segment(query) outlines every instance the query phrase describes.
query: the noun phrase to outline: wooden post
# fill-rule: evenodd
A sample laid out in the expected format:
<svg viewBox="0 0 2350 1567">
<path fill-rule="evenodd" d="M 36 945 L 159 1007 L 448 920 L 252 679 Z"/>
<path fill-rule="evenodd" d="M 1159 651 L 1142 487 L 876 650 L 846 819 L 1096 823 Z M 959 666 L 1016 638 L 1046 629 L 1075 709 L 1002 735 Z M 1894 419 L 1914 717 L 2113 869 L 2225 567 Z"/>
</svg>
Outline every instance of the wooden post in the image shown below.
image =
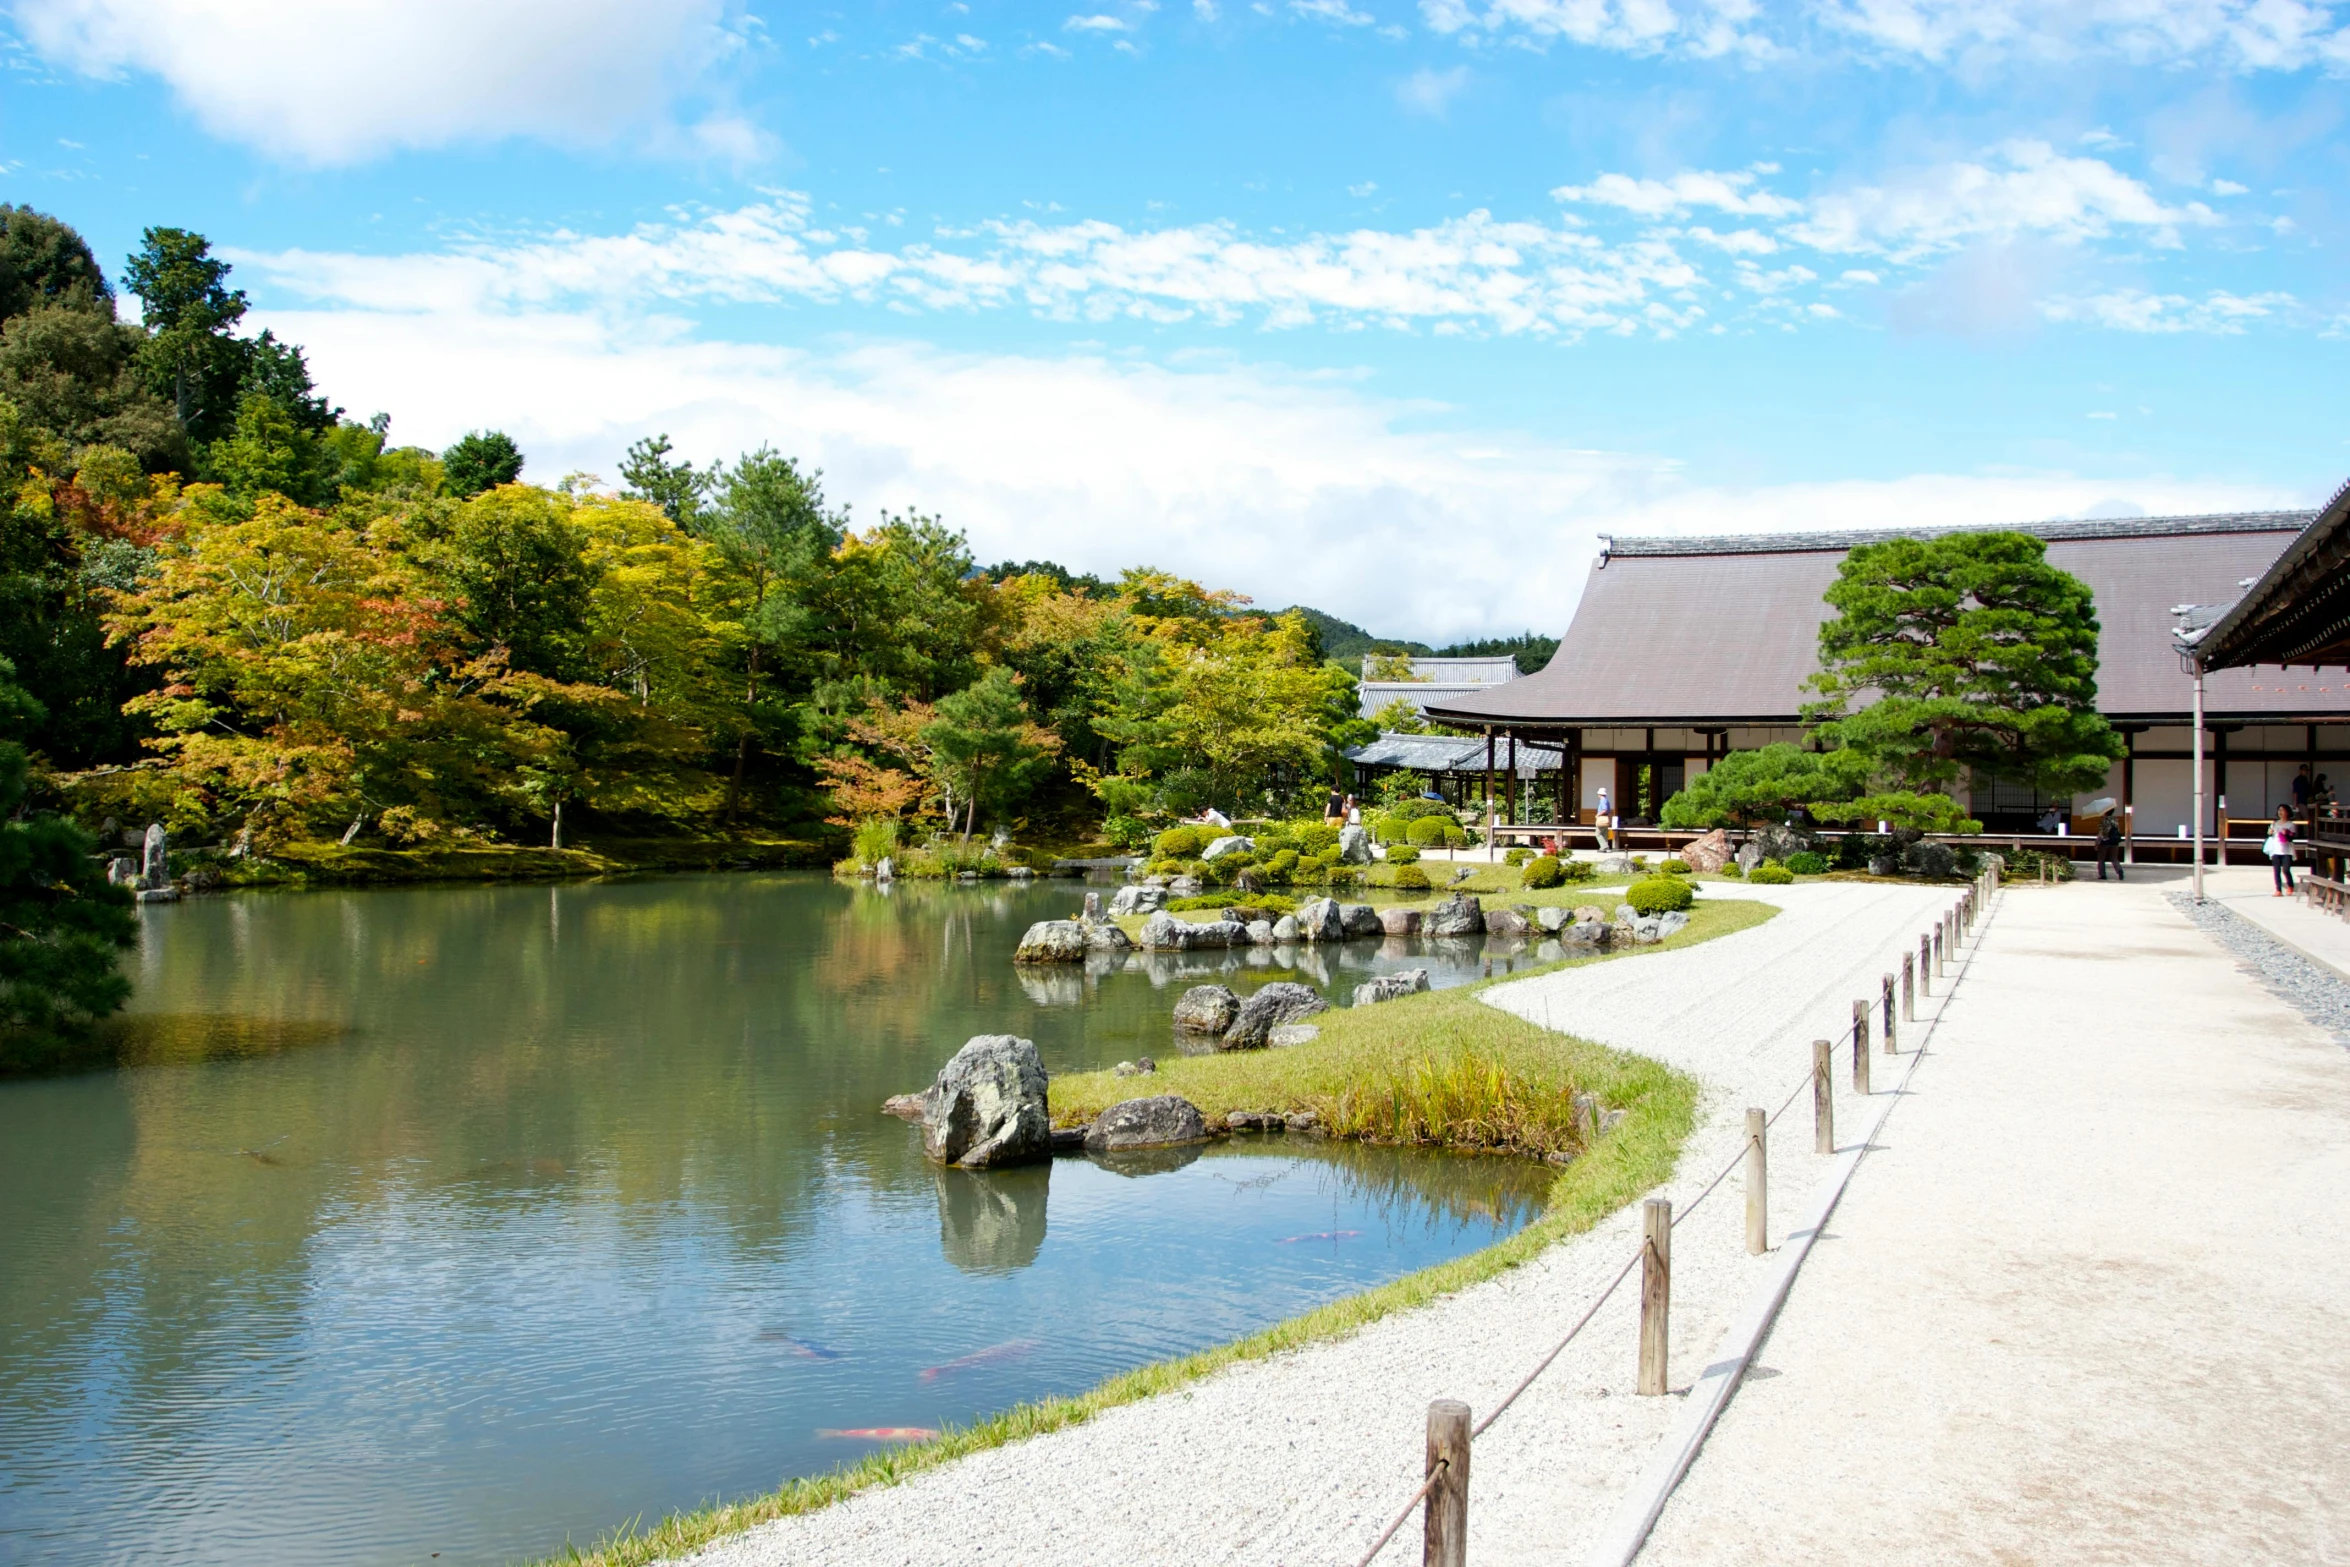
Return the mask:
<svg viewBox="0 0 2350 1567">
<path fill-rule="evenodd" d="M 1934 971 L 1937 977 L 1946 976 L 1944 933 L 1944 928 L 1938 924 L 1932 938 Z"/>
<path fill-rule="evenodd" d="M 1662 1395 L 1668 1392 L 1670 1269 L 1672 1205 L 1668 1198 L 1649 1198 L 1644 1201 L 1644 1238 L 1637 1392 L 1642 1395 Z"/>
<path fill-rule="evenodd" d="M 1868 1003 L 1864 1000 L 1856 1000 L 1852 1007 L 1853 1023 L 1852 1045 L 1853 1049 L 1852 1079 L 1854 1091 L 1863 1094 L 1871 1093 L 1871 1069 L 1869 1057 L 1869 1030 Z"/>
<path fill-rule="evenodd" d="M 1902 961 L 1901 980 L 1903 1021 L 1915 1021 L 1915 993 L 1916 961 L 1914 956 L 1905 951 Z"/>
<path fill-rule="evenodd" d="M 1428 1405 L 1425 1477 L 1435 1477 L 1426 1499 L 1424 1514 L 1424 1567 L 1465 1567 L 1468 1493 L 1471 1449 L 1471 1409 L 1465 1402 L 1441 1398 Z"/>
<path fill-rule="evenodd" d="M 1768 1249 L 1767 1232 L 1767 1120 L 1764 1110 L 1750 1107 L 1746 1112 L 1747 1151 L 1745 1160 L 1747 1248 L 1750 1255 L 1760 1255 Z"/>
<path fill-rule="evenodd" d="M 1813 1099 L 1815 1115 L 1815 1152 L 1822 1155 L 1832 1154 L 1835 1149 L 1833 1122 L 1833 1094 L 1831 1078 L 1833 1046 L 1829 1040 L 1819 1039 L 1813 1043 Z"/>
<path fill-rule="evenodd" d="M 1933 973 L 1931 959 L 1931 942 L 1929 937 L 1922 934 L 1919 939 L 1917 962 L 1920 995 L 1930 995 Z"/>
<path fill-rule="evenodd" d="M 1889 1055 L 1897 1052 L 1896 1035 L 1895 976 L 1889 972 L 1883 976 L 1881 990 L 1881 1002 L 1883 1026 L 1882 1039 L 1882 1050 Z"/>
</svg>

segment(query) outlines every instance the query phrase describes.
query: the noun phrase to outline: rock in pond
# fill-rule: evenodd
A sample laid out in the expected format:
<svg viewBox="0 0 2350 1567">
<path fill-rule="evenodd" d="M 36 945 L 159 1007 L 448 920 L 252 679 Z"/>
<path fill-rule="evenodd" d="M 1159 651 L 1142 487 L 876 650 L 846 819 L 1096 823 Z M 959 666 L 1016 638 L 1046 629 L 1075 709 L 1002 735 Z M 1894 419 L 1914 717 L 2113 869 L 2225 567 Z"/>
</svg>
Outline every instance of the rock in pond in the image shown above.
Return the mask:
<svg viewBox="0 0 2350 1567">
<path fill-rule="evenodd" d="M 1350 825 L 1342 828 L 1339 837 L 1340 863 L 1352 865 L 1367 865 L 1373 862 L 1372 838 L 1366 829 L 1358 825 Z"/>
<path fill-rule="evenodd" d="M 1543 932 L 1555 934 L 1573 922 L 1573 912 L 1563 907 L 1552 905 L 1536 908 L 1534 915 L 1535 922 Z"/>
<path fill-rule="evenodd" d="M 1464 936 L 1479 934 L 1485 930 L 1485 918 L 1478 900 L 1473 896 L 1463 893 L 1446 898 L 1427 910 L 1422 921 L 1422 934 L 1433 937 Z"/>
<path fill-rule="evenodd" d="M 1284 914 L 1273 922 L 1272 939 L 1277 944 L 1293 943 L 1300 938 L 1300 928 L 1298 920 L 1292 915 Z"/>
<path fill-rule="evenodd" d="M 937 1161 L 975 1168 L 1011 1164 L 1050 1155 L 1050 1130 L 1047 1075 L 1034 1042 L 1008 1035 L 982 1035 L 970 1039 L 943 1068 L 932 1088 L 922 1096 L 925 1155 Z"/>
<path fill-rule="evenodd" d="M 1090 919 L 1080 922 L 1083 927 L 1086 947 L 1089 951 L 1121 953 L 1132 950 L 1133 944 L 1121 926 L 1107 919 L 1095 920 Z"/>
<path fill-rule="evenodd" d="M 1220 1035 L 1229 1029 L 1239 1014 L 1241 1002 L 1234 992 L 1219 983 L 1190 987 L 1176 1002 L 1173 1012 L 1173 1026 L 1184 1031 Z"/>
<path fill-rule="evenodd" d="M 1276 981 L 1265 986 L 1242 1003 L 1237 1017 L 1222 1039 L 1223 1049 L 1261 1048 L 1269 1043 L 1271 1031 L 1278 1026 L 1296 1023 L 1327 1009 L 1329 1003 L 1310 987 L 1290 981 Z"/>
<path fill-rule="evenodd" d="M 1274 926 L 1269 920 L 1258 919 L 1248 923 L 1245 928 L 1250 945 L 1267 946 L 1274 944 Z"/>
<path fill-rule="evenodd" d="M 1171 1146 L 1203 1141 L 1207 1136 L 1206 1122 L 1195 1105 L 1175 1094 L 1126 1101 L 1109 1107 L 1089 1126 L 1084 1140 L 1088 1154 L 1114 1153 L 1124 1150 Z"/>
<path fill-rule="evenodd" d="M 1512 909 L 1496 909 L 1484 912 L 1484 924 L 1486 933 L 1490 936 L 1502 938 L 1514 938 L 1527 936 L 1534 928 L 1533 922 L 1524 914 Z"/>
<path fill-rule="evenodd" d="M 1049 920 L 1033 923 L 1022 937 L 1014 955 L 1016 963 L 1043 963 L 1082 962 L 1088 946 L 1086 926 L 1078 920 Z"/>
<path fill-rule="evenodd" d="M 1145 950 L 1186 950 L 1247 944 L 1246 927 L 1228 919 L 1197 924 L 1162 911 L 1150 916 L 1143 928 L 1140 944 Z"/>
<path fill-rule="evenodd" d="M 1345 935 L 1350 938 L 1379 936 L 1383 929 L 1379 911 L 1368 904 L 1341 904 L 1340 909 L 1341 923 Z"/>
<path fill-rule="evenodd" d="M 144 886 L 149 889 L 162 889 L 168 887 L 170 880 L 168 865 L 168 834 L 160 823 L 148 825 L 143 838 L 143 853 L 142 876 Z"/>
<path fill-rule="evenodd" d="M 1162 909 L 1167 899 L 1167 893 L 1163 887 L 1151 885 L 1129 885 L 1120 888 L 1114 893 L 1109 905 L 1109 914 L 1116 915 L 1153 913 Z"/>
<path fill-rule="evenodd" d="M 1300 934 L 1305 940 L 1317 942 L 1343 940 L 1345 932 L 1339 904 L 1333 898 L 1313 898 L 1300 905 L 1296 917 Z"/>
<path fill-rule="evenodd" d="M 1424 968 L 1416 968 L 1379 976 L 1357 985 L 1353 995 L 1353 1004 L 1358 1007 L 1392 1000 L 1430 989 L 1428 971 Z"/>
<path fill-rule="evenodd" d="M 1379 916 L 1382 932 L 1390 936 L 1410 936 L 1418 933 L 1421 925 L 1421 911 L 1407 908 L 1388 908 L 1380 911 Z"/>
</svg>

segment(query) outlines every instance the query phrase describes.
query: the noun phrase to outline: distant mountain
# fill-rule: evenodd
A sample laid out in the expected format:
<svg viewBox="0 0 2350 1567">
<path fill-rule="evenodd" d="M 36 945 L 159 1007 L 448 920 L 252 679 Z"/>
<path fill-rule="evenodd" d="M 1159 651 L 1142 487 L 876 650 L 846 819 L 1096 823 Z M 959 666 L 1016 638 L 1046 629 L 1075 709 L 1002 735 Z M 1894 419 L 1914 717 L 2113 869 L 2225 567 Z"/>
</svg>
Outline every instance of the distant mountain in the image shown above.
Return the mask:
<svg viewBox="0 0 2350 1567">
<path fill-rule="evenodd" d="M 1432 655 L 1434 650 L 1424 643 L 1376 636 L 1366 629 L 1310 607 L 1293 606 L 1315 629 L 1320 637 L 1325 658 L 1344 663 L 1357 663 L 1365 654 L 1373 651 L 1407 653 L 1425 656 Z"/>
<path fill-rule="evenodd" d="M 1513 655 L 1520 674 L 1532 674 L 1544 667 L 1557 652 L 1560 638 L 1541 636 L 1529 631 L 1514 637 L 1485 639 L 1454 644 L 1441 650 L 1439 656 L 1459 656 L 1464 657 Z"/>
</svg>

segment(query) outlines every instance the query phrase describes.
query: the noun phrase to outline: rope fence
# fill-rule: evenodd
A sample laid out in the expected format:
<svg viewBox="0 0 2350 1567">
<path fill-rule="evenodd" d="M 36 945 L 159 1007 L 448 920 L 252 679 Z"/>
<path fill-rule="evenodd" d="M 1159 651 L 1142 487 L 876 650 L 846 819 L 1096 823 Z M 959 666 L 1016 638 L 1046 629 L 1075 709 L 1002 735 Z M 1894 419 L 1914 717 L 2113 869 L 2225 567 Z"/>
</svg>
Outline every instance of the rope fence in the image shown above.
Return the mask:
<svg viewBox="0 0 2350 1567">
<path fill-rule="evenodd" d="M 1815 1040 L 1812 1066 L 1767 1117 L 1758 1107 L 1746 1111 L 1746 1136 L 1740 1149 L 1679 1211 L 1668 1197 L 1644 1199 L 1642 1242 L 1558 1340 L 1483 1418 L 1470 1425 L 1467 1405 L 1441 1398 L 1430 1405 L 1425 1479 L 1355 1564 L 1369 1567 L 1422 1506 L 1426 1506 L 1423 1567 L 1465 1567 L 1469 1444 L 1483 1435 L 1541 1378 L 1637 1269 L 1642 1272 L 1638 1388 L 1641 1395 L 1664 1395 L 1669 1334 L 1670 1235 L 1743 1166 L 1748 1172 L 1747 1241 L 1750 1254 L 1767 1250 L 1767 1133 L 1810 1089 L 1816 1108 L 1815 1153 L 1833 1153 L 1831 1062 L 1838 1045 L 1851 1048 L 1854 1091 L 1869 1094 L 1872 1011 L 1882 1012 L 1883 1053 L 1897 1053 L 1896 974 L 1886 973 L 1875 1001 L 1855 999 L 1851 1025 L 1835 1040 Z M 1930 995 L 1961 961 L 1960 949 L 1996 889 L 1996 870 L 1986 870 L 1918 940 L 1915 953 L 1903 949 L 1898 977 L 1899 1022 L 1915 1023 L 1917 996 Z M 1926 1035 L 1913 1048 L 1924 1051 Z"/>
</svg>

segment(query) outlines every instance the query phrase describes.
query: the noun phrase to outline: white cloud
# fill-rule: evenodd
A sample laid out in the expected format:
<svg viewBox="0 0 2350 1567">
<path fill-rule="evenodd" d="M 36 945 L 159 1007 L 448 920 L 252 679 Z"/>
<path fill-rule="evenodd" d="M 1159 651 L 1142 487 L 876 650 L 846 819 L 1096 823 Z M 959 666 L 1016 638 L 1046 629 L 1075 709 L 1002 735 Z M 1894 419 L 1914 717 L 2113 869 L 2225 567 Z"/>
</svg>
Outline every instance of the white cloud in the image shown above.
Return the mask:
<svg viewBox="0 0 2350 1567">
<path fill-rule="evenodd" d="M 2246 295 L 2214 290 L 2200 299 L 2130 289 L 2082 297 L 2058 297 L 2040 302 L 2041 313 L 2050 321 L 2087 324 L 2125 331 L 2161 334 L 2190 333 L 2240 335 L 2247 325 L 2291 310 L 2298 303 L 2291 294 L 2274 292 Z"/>
<path fill-rule="evenodd" d="M 1580 45 L 1639 53 L 1673 51 L 1709 57 L 1736 53 L 1760 57 L 1776 52 L 1776 46 L 1752 28 L 1760 9 L 1754 0 L 1681 0 L 1677 10 L 1674 0 L 1489 0 L 1481 10 L 1472 0 L 1421 0 L 1422 19 L 1432 30 L 1445 34 L 1515 36 L 1540 46 L 1558 39 Z"/>
<path fill-rule="evenodd" d="M 1472 75 L 1467 67 L 1459 66 L 1440 71 L 1429 68 L 1418 69 L 1397 85 L 1396 93 L 1399 104 L 1410 112 L 1441 120 L 1447 117 L 1452 100 L 1468 85 Z"/>
<path fill-rule="evenodd" d="M 2210 183 L 2210 188 L 2214 194 L 2223 197 L 2229 197 L 2247 194 L 2249 188 L 2239 183 L 2221 178 L 2214 178 Z"/>
<path fill-rule="evenodd" d="M 1293 14 L 1342 26 L 1373 26 L 1377 22 L 1374 16 L 1355 10 L 1344 0 L 1288 0 Z"/>
<path fill-rule="evenodd" d="M 999 220 L 891 251 L 815 225 L 805 197 L 785 196 L 744 208 L 603 236 L 566 233 L 397 258 L 301 251 L 229 254 L 292 295 L 380 310 L 579 308 L 624 315 L 695 302 L 861 302 L 933 310 L 1018 308 L 1062 320 L 1134 319 L 1293 327 L 1324 320 L 1343 325 L 1426 325 L 1542 335 L 1629 330 L 1677 331 L 1692 317 L 1681 298 L 1701 282 L 1701 275 L 1660 238 L 1609 245 L 1571 228 L 1499 221 L 1482 211 L 1415 231 L 1363 230 L 1266 242 L 1221 223 L 1134 232 L 1099 220 L 1049 225 Z"/>
<path fill-rule="evenodd" d="M 2122 229 L 2138 231 L 2157 245 L 2176 245 L 2180 227 L 2215 224 L 2217 217 L 2199 202 L 2176 207 L 2163 204 L 2144 184 L 2097 158 L 2061 156 L 2044 142 L 2019 138 L 2003 144 L 1985 161 L 1963 160 L 1916 170 L 1879 185 L 1853 185 L 1813 198 L 1807 219 L 1787 232 L 1799 242 L 1827 251 L 1877 252 L 1909 260 L 1979 239 L 2004 240 L 2029 234 L 2071 244 Z"/>
<path fill-rule="evenodd" d="M 401 4 L 335 5 L 306 0 L 238 0 L 232 4 L 172 0 L 17 0 L 13 17 L 27 44 L 53 62 L 92 76 L 155 74 L 210 133 L 300 165 L 344 165 L 395 151 L 524 136 L 575 146 L 648 138 L 658 147 L 744 159 L 767 155 L 771 140 L 739 117 L 719 114 L 690 126 L 677 110 L 746 39 L 724 0 L 406 0 Z"/>
<path fill-rule="evenodd" d="M 1358 184 L 1347 185 L 1346 189 L 1349 195 L 1358 199 L 1366 198 L 1376 193 L 1379 188 L 1375 181 L 1365 181 Z"/>
<path fill-rule="evenodd" d="M 1367 395 L 1352 379 L 1233 364 L 1186 371 L 1099 358 L 958 354 L 917 343 L 868 343 L 828 353 L 685 339 L 579 312 L 458 308 L 257 312 L 255 321 L 307 345 L 316 372 L 354 406 L 399 409 L 394 438 L 439 447 L 469 428 L 503 427 L 524 445 L 535 478 L 583 468 L 610 477 L 630 440 L 663 429 L 697 462 L 732 456 L 765 440 L 824 469 L 830 493 L 870 521 L 879 509 L 919 506 L 968 531 L 981 558 L 1051 558 L 1101 573 L 1146 561 L 1197 572 L 1277 606 L 1300 600 L 1391 633 L 1433 640 L 1564 624 L 1581 589 L 1597 533 L 1707 533 L 2073 516 L 2117 493 L 2113 478 L 1920 476 L 1886 483 L 1699 489 L 1664 459 L 1577 450 L 1503 429 L 1432 431 L 1447 409 Z M 2131 500 L 2162 512 L 2292 503 L 2300 497 L 2245 487 L 2154 482 L 2132 487 Z M 1455 540 L 1440 574 L 1395 571 L 1433 538 Z"/>
<path fill-rule="evenodd" d="M 2112 54 L 2145 65 L 2208 59 L 2244 70 L 2298 69 L 2314 63 L 2350 63 L 2350 29 L 2337 27 L 2333 7 L 2322 0 L 1826 0 L 1815 11 L 1822 21 L 1885 53 L 1935 62 L 1959 60 L 1978 65 L 2005 58 L 2059 62 L 2087 54 Z"/>
<path fill-rule="evenodd" d="M 1586 186 L 1560 186 L 1549 193 L 1560 202 L 1613 206 L 1643 217 L 1663 217 L 1701 206 L 1733 214 L 1766 217 L 1788 217 L 1803 211 L 1802 203 L 1755 187 L 1756 175 L 1751 172 L 1685 171 L 1666 180 L 1636 178 L 1616 173 L 1603 174 Z"/>
<path fill-rule="evenodd" d="M 1744 229 L 1721 233 L 1704 226 L 1695 226 L 1684 231 L 1688 237 L 1713 248 L 1734 254 L 1761 255 L 1774 253 L 1780 248 L 1776 240 L 1758 230 Z"/>
<path fill-rule="evenodd" d="M 1065 30 L 1083 32 L 1121 32 L 1129 29 L 1130 24 L 1121 18 L 1105 14 L 1087 14 L 1083 15 L 1072 15 L 1063 23 Z"/>
<path fill-rule="evenodd" d="M 1201 21 L 1212 23 L 1219 19 L 1220 13 L 1214 0 L 1193 0 L 1194 15 Z"/>
</svg>

